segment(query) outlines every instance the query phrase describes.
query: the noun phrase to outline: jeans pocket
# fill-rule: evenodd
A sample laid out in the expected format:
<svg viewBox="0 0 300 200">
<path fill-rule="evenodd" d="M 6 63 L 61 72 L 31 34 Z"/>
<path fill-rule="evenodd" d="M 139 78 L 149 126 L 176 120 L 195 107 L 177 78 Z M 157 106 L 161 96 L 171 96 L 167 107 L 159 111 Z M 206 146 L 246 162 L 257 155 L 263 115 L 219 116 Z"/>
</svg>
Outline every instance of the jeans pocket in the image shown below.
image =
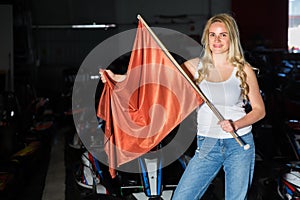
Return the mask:
<svg viewBox="0 0 300 200">
<path fill-rule="evenodd" d="M 207 156 L 215 146 L 215 143 L 216 145 L 218 139 L 212 138 L 201 136 L 197 136 L 197 144 L 196 155 L 197 153 L 199 158 L 203 158 Z"/>
<path fill-rule="evenodd" d="M 199 150 L 202 145 L 202 144 L 206 137 L 197 135 L 197 150 Z"/>
</svg>

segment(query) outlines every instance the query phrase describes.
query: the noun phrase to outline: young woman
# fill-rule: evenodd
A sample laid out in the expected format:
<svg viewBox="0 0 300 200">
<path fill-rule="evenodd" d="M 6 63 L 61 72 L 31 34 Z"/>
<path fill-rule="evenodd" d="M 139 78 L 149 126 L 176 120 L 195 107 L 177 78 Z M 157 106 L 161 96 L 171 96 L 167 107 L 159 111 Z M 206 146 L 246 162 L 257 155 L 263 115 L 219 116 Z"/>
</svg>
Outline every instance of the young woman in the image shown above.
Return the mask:
<svg viewBox="0 0 300 200">
<path fill-rule="evenodd" d="M 252 124 L 262 119 L 265 115 L 265 109 L 256 76 L 249 63 L 245 60 L 240 42 L 238 27 L 235 20 L 229 14 L 219 14 L 212 17 L 208 20 L 203 32 L 202 39 L 202 43 L 204 50 L 203 56 L 185 62 L 184 65 L 195 78 L 195 81 L 208 99 L 218 110 L 226 120 L 220 121 L 206 104 L 202 104 L 197 110 L 197 148 L 184 173 L 181 178 L 173 196 L 173 200 L 197 200 L 201 198 L 222 167 L 225 173 L 225 200 L 242 200 L 246 199 L 253 177 L 255 157 L 255 149 L 252 132 Z M 249 150 L 244 150 L 229 133 L 234 131 L 237 133 L 245 143 L 250 145 Z M 114 81 L 121 82 L 126 78 L 126 75 L 113 74 L 110 70 L 105 70 Z M 244 107 L 246 102 L 250 102 L 251 106 L 251 111 L 246 113 Z M 102 83 L 106 82 L 105 76 L 101 76 Z M 103 75 L 103 70 L 100 70 L 99 74 Z"/>
<path fill-rule="evenodd" d="M 181 178 L 173 196 L 173 200 L 197 200 L 201 198 L 222 167 L 225 174 L 225 200 L 242 200 L 246 199 L 253 177 L 255 157 L 255 147 L 251 130 L 252 124 L 262 119 L 265 115 L 265 109 L 256 77 L 256 76 L 249 63 L 245 60 L 240 42 L 238 27 L 235 20 L 229 14 L 218 14 L 209 19 L 204 29 L 201 41 L 204 49 L 203 56 L 185 62 L 184 65 L 195 77 L 195 81 L 199 86 L 202 91 L 223 116 L 227 120 L 219 121 L 218 119 L 206 104 L 201 105 L 197 111 L 197 148 L 194 155 Z M 235 130 L 243 141 L 250 145 L 250 149 L 244 150 L 229 133 Z M 251 111 L 246 113 L 244 109 L 245 101 L 251 104 Z"/>
</svg>

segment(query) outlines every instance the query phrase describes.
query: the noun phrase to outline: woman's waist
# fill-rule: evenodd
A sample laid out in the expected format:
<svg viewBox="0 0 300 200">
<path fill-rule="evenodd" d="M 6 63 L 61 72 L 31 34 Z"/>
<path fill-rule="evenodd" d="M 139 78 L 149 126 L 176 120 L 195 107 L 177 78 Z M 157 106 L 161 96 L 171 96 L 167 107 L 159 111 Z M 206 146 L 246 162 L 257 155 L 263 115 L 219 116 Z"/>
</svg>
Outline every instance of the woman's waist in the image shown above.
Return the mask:
<svg viewBox="0 0 300 200">
<path fill-rule="evenodd" d="M 222 128 L 218 125 L 214 126 L 198 126 L 197 129 L 197 135 L 202 136 L 215 138 L 224 139 L 229 138 L 233 138 L 232 134 L 224 131 L 223 132 Z M 244 127 L 236 131 L 237 136 L 242 136 L 251 132 L 252 128 L 251 124 L 250 126 Z"/>
</svg>

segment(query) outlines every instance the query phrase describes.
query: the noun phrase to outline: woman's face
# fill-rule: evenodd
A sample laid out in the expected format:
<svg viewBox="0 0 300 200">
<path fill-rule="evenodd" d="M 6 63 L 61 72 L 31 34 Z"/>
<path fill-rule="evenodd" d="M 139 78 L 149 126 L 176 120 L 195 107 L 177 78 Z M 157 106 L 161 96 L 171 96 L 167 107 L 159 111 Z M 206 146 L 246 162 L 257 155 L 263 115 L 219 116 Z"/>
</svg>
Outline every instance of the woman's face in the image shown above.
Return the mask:
<svg viewBox="0 0 300 200">
<path fill-rule="evenodd" d="M 209 31 L 209 47 L 213 54 L 219 54 L 226 53 L 228 52 L 230 43 L 229 34 L 226 28 L 224 23 L 220 22 L 215 22 L 210 26 Z"/>
</svg>

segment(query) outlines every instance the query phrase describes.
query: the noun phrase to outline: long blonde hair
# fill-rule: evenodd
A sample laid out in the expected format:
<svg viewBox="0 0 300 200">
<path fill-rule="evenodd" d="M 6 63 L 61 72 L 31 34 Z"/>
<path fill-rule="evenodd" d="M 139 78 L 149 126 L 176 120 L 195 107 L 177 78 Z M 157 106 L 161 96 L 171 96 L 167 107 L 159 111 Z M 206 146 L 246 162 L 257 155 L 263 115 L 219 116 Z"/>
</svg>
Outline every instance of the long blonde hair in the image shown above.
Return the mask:
<svg viewBox="0 0 300 200">
<path fill-rule="evenodd" d="M 233 17 L 226 13 L 222 13 L 212 17 L 208 20 L 204 29 L 201 41 L 204 50 L 203 55 L 201 59 L 202 64 L 202 68 L 198 72 L 199 76 L 196 80 L 197 84 L 207 77 L 209 72 L 209 68 L 213 67 L 213 63 L 212 54 L 208 44 L 209 32 L 210 25 L 214 23 L 219 22 L 224 23 L 229 35 L 230 43 L 229 51 L 228 56 L 228 60 L 233 66 L 237 68 L 236 76 L 240 79 L 241 83 L 240 86 L 242 90 L 242 95 L 245 100 L 248 100 L 249 87 L 246 81 L 247 76 L 244 70 L 244 65 L 248 64 L 244 57 L 243 50 L 241 46 L 239 32 L 236 22 Z"/>
</svg>

